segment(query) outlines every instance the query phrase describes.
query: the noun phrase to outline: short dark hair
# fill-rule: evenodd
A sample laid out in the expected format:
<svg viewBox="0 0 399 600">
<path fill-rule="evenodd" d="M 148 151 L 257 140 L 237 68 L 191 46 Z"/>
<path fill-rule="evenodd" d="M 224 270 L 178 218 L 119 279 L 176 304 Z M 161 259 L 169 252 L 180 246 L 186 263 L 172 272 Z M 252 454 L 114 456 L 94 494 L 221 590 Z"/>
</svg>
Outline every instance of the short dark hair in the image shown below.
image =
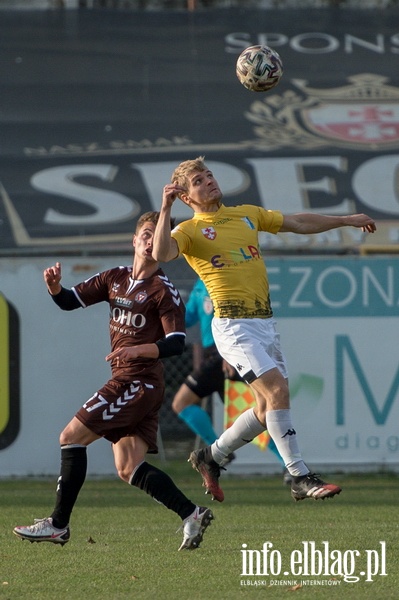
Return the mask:
<svg viewBox="0 0 399 600">
<path fill-rule="evenodd" d="M 156 225 L 159 219 L 159 212 L 155 211 L 148 211 L 150 212 L 143 213 L 139 218 L 137 222 L 136 227 L 135 233 L 137 234 L 145 222 L 151 222 L 155 224 Z"/>
<path fill-rule="evenodd" d="M 157 225 L 159 218 L 160 213 L 157 211 L 149 211 L 147 212 L 142 214 L 139 218 L 136 224 L 136 228 L 135 233 L 136 235 L 145 222 L 151 222 L 155 224 L 153 225 Z M 175 223 L 175 219 L 171 217 L 171 228 L 173 228 Z"/>
</svg>

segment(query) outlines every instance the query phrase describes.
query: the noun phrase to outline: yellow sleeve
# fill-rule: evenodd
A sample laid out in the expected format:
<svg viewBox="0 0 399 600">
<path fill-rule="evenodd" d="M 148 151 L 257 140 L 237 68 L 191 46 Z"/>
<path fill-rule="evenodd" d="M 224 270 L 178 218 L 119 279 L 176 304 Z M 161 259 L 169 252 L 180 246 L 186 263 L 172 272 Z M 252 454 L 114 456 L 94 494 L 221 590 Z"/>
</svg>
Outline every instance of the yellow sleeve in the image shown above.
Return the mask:
<svg viewBox="0 0 399 600">
<path fill-rule="evenodd" d="M 259 210 L 259 231 L 266 231 L 275 234 L 280 230 L 283 223 L 283 214 L 279 211 L 272 210 L 268 210 L 261 208 Z"/>
<path fill-rule="evenodd" d="M 178 225 L 173 229 L 171 233 L 171 237 L 175 239 L 177 243 L 179 251 L 179 255 L 182 254 L 188 254 L 190 249 L 192 245 L 192 237 L 190 237 L 189 231 L 186 231 L 187 227 L 185 222 Z"/>
</svg>

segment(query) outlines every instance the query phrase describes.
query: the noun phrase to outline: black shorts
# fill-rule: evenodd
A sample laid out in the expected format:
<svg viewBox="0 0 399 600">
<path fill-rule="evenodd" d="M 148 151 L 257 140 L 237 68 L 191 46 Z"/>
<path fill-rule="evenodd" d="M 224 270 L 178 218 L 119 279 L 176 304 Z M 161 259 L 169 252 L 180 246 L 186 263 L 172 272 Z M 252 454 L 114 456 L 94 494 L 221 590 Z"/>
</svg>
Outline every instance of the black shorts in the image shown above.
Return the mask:
<svg viewBox="0 0 399 600">
<path fill-rule="evenodd" d="M 190 373 L 184 382 L 200 399 L 211 395 L 216 391 L 223 402 L 224 398 L 224 384 L 223 359 L 217 351 L 215 346 L 210 348 L 204 349 L 203 354 L 203 358 L 199 368 Z"/>
</svg>

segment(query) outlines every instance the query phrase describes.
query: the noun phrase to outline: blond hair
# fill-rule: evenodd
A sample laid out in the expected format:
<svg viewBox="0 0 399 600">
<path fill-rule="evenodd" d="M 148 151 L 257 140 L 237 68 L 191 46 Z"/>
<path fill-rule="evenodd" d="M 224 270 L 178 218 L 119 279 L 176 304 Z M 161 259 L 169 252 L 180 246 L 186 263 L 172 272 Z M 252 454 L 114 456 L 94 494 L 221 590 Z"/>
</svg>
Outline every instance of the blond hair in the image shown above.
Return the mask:
<svg viewBox="0 0 399 600">
<path fill-rule="evenodd" d="M 191 173 L 196 172 L 202 172 L 208 170 L 204 162 L 205 157 L 201 156 L 194 159 L 185 161 L 179 164 L 174 171 L 171 178 L 171 183 L 176 183 L 187 190 L 188 188 L 188 178 Z"/>
</svg>

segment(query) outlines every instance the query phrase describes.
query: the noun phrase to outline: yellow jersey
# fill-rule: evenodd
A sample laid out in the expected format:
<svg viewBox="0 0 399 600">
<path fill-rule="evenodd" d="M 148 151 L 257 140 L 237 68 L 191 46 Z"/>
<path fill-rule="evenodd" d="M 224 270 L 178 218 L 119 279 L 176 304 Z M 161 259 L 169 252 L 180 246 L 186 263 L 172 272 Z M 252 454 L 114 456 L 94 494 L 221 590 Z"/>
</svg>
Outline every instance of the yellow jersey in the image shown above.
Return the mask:
<svg viewBox="0 0 399 600">
<path fill-rule="evenodd" d="M 179 250 L 179 254 L 183 254 L 189 264 L 203 281 L 213 302 L 215 317 L 228 318 L 268 318 L 272 316 L 272 311 L 269 294 L 269 286 L 266 268 L 259 248 L 258 231 L 264 231 L 276 234 L 280 229 L 283 222 L 282 212 L 269 210 L 253 205 L 244 205 L 229 207 L 222 205 L 216 213 L 195 213 L 192 219 L 181 223 L 172 230 L 172 237 L 176 240 Z"/>
</svg>

